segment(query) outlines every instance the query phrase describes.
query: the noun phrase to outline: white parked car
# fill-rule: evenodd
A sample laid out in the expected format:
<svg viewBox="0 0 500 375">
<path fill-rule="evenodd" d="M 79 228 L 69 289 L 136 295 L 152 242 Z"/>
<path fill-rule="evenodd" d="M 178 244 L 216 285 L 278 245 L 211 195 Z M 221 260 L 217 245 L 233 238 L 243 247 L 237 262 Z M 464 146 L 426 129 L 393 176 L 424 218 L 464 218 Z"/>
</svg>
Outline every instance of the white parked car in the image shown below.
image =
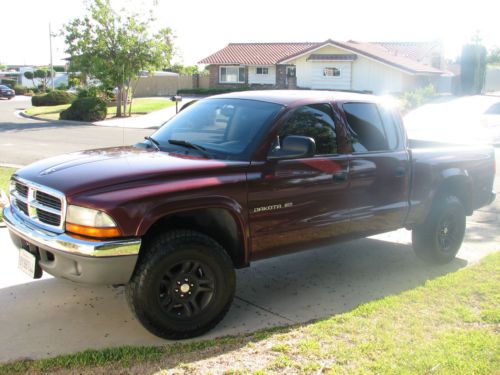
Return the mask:
<svg viewBox="0 0 500 375">
<path fill-rule="evenodd" d="M 443 98 L 435 102 L 422 106 L 404 116 L 404 122 L 410 139 L 426 140 L 462 144 L 489 144 L 500 145 L 500 96 L 477 96 Z"/>
</svg>

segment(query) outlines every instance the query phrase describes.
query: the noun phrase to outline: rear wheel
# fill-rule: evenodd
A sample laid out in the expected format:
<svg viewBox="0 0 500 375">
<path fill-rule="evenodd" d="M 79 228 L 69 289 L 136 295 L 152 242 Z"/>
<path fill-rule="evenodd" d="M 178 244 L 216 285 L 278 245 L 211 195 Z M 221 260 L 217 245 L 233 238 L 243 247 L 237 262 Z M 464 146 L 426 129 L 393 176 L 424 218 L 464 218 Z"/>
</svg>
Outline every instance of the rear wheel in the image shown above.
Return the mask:
<svg viewBox="0 0 500 375">
<path fill-rule="evenodd" d="M 146 249 L 143 257 L 126 289 L 127 299 L 138 320 L 153 334 L 168 339 L 181 339 L 199 336 L 212 328 L 225 316 L 233 299 L 235 286 L 235 274 L 231 259 L 220 245 L 209 237 L 195 231 L 179 230 L 160 235 Z"/>
<path fill-rule="evenodd" d="M 464 237 L 466 225 L 466 219 L 465 210 L 459 199 L 455 196 L 447 196 L 435 202 L 425 223 L 413 230 L 412 235 L 413 248 L 417 256 L 429 262 L 433 263 L 442 264 L 447 263 L 454 259 L 461 246 Z"/>
</svg>

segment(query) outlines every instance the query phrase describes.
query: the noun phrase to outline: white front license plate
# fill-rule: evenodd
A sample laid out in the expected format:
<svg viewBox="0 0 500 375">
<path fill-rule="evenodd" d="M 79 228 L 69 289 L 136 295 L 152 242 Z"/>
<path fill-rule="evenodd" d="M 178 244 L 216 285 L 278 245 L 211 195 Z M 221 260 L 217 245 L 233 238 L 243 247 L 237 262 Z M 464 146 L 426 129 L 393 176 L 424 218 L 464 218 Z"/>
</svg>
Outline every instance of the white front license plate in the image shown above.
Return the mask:
<svg viewBox="0 0 500 375">
<path fill-rule="evenodd" d="M 32 278 L 35 278 L 36 262 L 36 257 L 32 254 L 24 249 L 20 249 L 19 251 L 18 268 Z"/>
</svg>

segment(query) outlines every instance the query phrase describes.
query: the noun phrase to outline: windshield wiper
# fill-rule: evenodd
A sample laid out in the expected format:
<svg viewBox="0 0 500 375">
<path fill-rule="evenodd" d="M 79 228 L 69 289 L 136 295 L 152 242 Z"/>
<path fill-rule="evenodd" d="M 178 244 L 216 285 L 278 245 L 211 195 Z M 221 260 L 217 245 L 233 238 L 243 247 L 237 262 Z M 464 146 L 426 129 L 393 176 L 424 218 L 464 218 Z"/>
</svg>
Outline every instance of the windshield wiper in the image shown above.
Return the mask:
<svg viewBox="0 0 500 375">
<path fill-rule="evenodd" d="M 171 144 L 182 146 L 189 148 L 194 149 L 198 151 L 203 155 L 208 158 L 211 158 L 211 156 L 204 147 L 184 140 L 179 140 L 171 139 L 167 141 Z"/>
<path fill-rule="evenodd" d="M 152 145 L 156 148 L 156 150 L 160 151 L 161 150 L 160 147 L 160 143 L 156 140 L 150 136 L 145 136 L 144 139 L 150 141 Z"/>
</svg>

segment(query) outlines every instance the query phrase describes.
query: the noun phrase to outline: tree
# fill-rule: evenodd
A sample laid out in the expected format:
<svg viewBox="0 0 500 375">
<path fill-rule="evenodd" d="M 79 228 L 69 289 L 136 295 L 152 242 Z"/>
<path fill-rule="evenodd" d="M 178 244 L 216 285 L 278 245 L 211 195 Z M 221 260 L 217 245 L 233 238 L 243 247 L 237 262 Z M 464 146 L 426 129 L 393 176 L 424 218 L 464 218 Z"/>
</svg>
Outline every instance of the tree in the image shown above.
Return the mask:
<svg viewBox="0 0 500 375">
<path fill-rule="evenodd" d="M 50 78 L 54 77 L 54 72 L 49 70 L 50 69 L 43 68 L 39 68 L 34 71 L 34 78 L 39 78 L 42 82 L 42 88 L 45 92 Z"/>
<path fill-rule="evenodd" d="M 6 66 L 1 63 L 0 64 L 0 71 L 4 71 L 8 68 Z"/>
<path fill-rule="evenodd" d="M 50 78 L 53 76 L 53 72 L 46 68 L 39 68 L 33 71 L 28 71 L 24 72 L 24 77 L 28 79 L 32 80 L 34 86 L 36 87 L 35 78 L 40 79 L 42 82 L 42 87 L 43 91 L 45 91 Z"/>
<path fill-rule="evenodd" d="M 468 44 L 463 46 L 461 58 L 461 89 L 462 93 L 471 95 L 472 94 L 480 94 L 483 88 L 484 84 L 486 69 L 486 48 L 477 42 L 476 44 Z"/>
<path fill-rule="evenodd" d="M 85 17 L 73 20 L 64 26 L 63 30 L 66 46 L 66 52 L 70 55 L 71 63 L 71 71 L 77 71 L 97 79 L 105 86 L 117 88 L 117 116 L 126 115 L 128 98 L 131 93 L 131 82 L 138 77 L 141 71 L 149 71 L 163 69 L 169 66 L 173 53 L 173 36 L 171 28 L 164 28 L 153 34 L 149 32 L 148 25 L 155 21 L 151 11 L 147 17 L 136 14 L 123 15 L 124 12 L 117 13 L 111 7 L 109 0 L 93 0 L 89 6 Z"/>
<path fill-rule="evenodd" d="M 493 65 L 500 65 L 500 47 L 496 46 L 489 51 L 489 53 L 487 59 L 487 63 Z"/>
<path fill-rule="evenodd" d="M 24 72 L 24 77 L 28 79 L 32 80 L 33 86 L 36 87 L 36 85 L 34 79 L 35 77 L 33 72 L 31 71 L 28 71 Z"/>
<path fill-rule="evenodd" d="M 173 72 L 181 74 L 190 75 L 199 74 L 198 66 L 194 65 L 190 66 L 186 66 L 177 63 L 177 64 L 172 65 L 169 70 Z"/>
</svg>

